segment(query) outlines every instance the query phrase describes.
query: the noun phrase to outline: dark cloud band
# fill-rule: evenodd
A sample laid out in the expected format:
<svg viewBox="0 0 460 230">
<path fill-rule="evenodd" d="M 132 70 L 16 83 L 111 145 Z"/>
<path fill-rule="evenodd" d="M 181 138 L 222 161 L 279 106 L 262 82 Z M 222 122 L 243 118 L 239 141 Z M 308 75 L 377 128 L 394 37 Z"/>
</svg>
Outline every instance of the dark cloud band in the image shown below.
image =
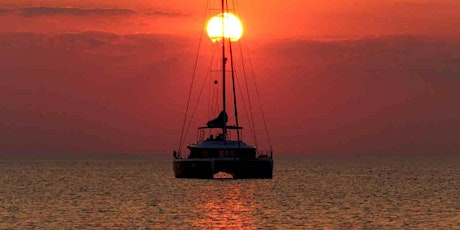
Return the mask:
<svg viewBox="0 0 460 230">
<path fill-rule="evenodd" d="M 137 11 L 129 9 L 119 8 L 108 9 L 102 8 L 86 9 L 88 8 L 70 8 L 48 7 L 44 7 L 32 7 L 24 8 L 20 9 L 19 14 L 26 17 L 31 17 L 51 15 L 67 15 L 84 16 L 91 15 L 114 16 L 118 16 L 116 15 L 124 16 L 137 14 Z"/>
<path fill-rule="evenodd" d="M 179 12 L 169 11 L 155 10 L 139 11 L 134 9 L 122 8 L 86 8 L 64 7 L 56 7 L 39 6 L 35 7 L 27 7 L 16 9 L 0 8 L 0 15 L 5 14 L 16 14 L 25 17 L 29 17 L 52 16 L 61 15 L 84 16 L 88 16 L 92 15 L 99 16 L 127 16 L 138 15 L 155 16 L 166 17 L 183 16 L 186 14 Z"/>
<path fill-rule="evenodd" d="M 4 14 L 8 14 L 12 13 L 12 10 L 8 9 L 0 8 L 0 15 Z"/>
</svg>

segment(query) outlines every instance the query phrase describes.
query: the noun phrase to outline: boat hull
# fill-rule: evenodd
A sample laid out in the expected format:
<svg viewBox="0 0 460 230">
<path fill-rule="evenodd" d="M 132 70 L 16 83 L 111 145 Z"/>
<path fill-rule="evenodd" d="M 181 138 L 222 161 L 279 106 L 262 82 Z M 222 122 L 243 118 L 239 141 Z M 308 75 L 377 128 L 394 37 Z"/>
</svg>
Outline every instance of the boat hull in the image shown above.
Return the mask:
<svg viewBox="0 0 460 230">
<path fill-rule="evenodd" d="M 209 179 L 213 178 L 215 173 L 224 172 L 232 175 L 234 179 L 257 178 L 264 179 L 262 178 L 270 179 L 273 175 L 273 160 L 268 158 L 246 159 L 211 158 L 207 158 L 203 159 L 175 159 L 173 162 L 174 173 L 176 178 L 192 178 Z"/>
</svg>

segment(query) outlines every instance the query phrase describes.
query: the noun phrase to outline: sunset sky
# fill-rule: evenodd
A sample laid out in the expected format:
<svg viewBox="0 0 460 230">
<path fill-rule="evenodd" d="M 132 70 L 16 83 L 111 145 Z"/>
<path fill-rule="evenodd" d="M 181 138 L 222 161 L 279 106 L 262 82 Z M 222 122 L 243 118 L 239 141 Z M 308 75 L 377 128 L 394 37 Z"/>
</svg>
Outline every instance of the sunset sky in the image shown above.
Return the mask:
<svg viewBox="0 0 460 230">
<path fill-rule="evenodd" d="M 364 0 L 296 1 L 292 0 L 276 1 L 239 1 L 235 7 L 244 24 L 245 34 L 275 151 L 281 153 L 396 154 L 458 154 L 460 150 L 460 28 L 460 0 L 396 0 L 374 1 Z M 168 153 L 177 148 L 183 116 L 204 14 L 213 15 L 206 7 L 206 0 L 185 1 L 105 0 L 22 0 L 10 1 L 0 0 L 0 154 L 43 153 Z M 218 4 L 211 0 L 208 8 L 215 8 Z M 191 131 L 190 141 L 195 140 L 195 131 Z M 203 118 L 196 125 L 207 123 Z"/>
</svg>

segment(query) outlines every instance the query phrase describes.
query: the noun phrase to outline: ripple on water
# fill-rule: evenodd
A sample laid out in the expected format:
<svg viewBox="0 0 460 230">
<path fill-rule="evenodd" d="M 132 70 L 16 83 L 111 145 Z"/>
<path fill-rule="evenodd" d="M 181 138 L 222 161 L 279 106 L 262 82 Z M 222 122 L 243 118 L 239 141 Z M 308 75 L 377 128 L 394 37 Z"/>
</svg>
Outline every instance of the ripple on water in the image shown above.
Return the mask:
<svg viewBox="0 0 460 230">
<path fill-rule="evenodd" d="M 216 180 L 174 179 L 172 172 L 171 159 L 160 156 L 134 160 L 120 159 L 86 161 L 82 160 L 3 160 L 0 169 L 0 194 L 0 228 L 37 228 L 41 229 L 68 228 L 82 229 L 97 228 L 204 229 L 212 228 L 245 229 L 274 228 L 283 229 L 315 229 L 360 228 L 371 229 L 390 228 L 445 229 L 460 228 L 460 169 L 459 158 L 440 159 L 410 158 L 346 158 L 278 157 L 275 165 L 274 180 Z"/>
</svg>

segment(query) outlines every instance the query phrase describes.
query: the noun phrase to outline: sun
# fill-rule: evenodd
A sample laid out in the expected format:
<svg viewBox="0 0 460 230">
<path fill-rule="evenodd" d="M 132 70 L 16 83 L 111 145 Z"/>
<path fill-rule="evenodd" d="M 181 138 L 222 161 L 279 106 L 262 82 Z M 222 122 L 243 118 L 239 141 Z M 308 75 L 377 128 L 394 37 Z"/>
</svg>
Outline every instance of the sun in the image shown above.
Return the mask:
<svg viewBox="0 0 460 230">
<path fill-rule="evenodd" d="M 241 22 L 238 17 L 231 13 L 220 14 L 213 17 L 208 21 L 207 26 L 207 32 L 210 39 L 214 42 L 221 41 L 222 37 L 226 38 L 230 38 L 231 42 L 237 41 L 240 39 L 243 33 L 243 27 Z M 224 27 L 224 30 L 221 28 Z"/>
</svg>

